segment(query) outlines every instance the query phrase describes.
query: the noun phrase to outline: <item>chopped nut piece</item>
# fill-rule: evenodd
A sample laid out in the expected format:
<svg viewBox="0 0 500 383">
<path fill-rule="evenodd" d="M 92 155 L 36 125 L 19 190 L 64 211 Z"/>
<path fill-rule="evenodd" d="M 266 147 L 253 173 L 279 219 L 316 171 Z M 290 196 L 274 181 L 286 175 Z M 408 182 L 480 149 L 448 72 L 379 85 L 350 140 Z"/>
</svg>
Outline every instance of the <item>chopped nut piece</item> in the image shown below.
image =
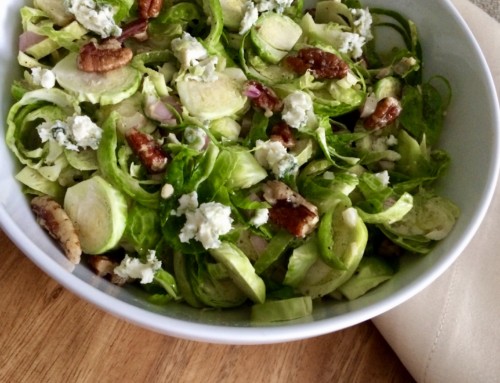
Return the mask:
<svg viewBox="0 0 500 383">
<path fill-rule="evenodd" d="M 36 217 L 37 222 L 55 239 L 59 242 L 64 251 L 66 256 L 72 263 L 77 264 L 80 262 L 82 250 L 76 229 L 69 217 L 63 209 L 60 204 L 48 196 L 37 196 L 32 199 L 31 203 L 31 207 Z"/>
<path fill-rule="evenodd" d="M 293 134 L 292 129 L 286 122 L 282 121 L 272 127 L 271 131 L 270 140 L 277 141 L 281 142 L 284 147 L 289 148 L 293 148 L 296 144 L 296 140 Z"/>
<path fill-rule="evenodd" d="M 123 46 L 118 40 L 112 38 L 104 41 L 100 44 L 93 42 L 88 43 L 81 47 L 78 58 L 78 67 L 81 71 L 100 73 L 110 71 L 127 65 L 133 59 L 133 53 L 131 49 Z"/>
<path fill-rule="evenodd" d="M 88 259 L 89 264 L 96 274 L 101 277 L 104 277 L 113 273 L 114 268 L 119 265 L 119 263 L 112 261 L 109 257 L 100 255 L 91 255 Z"/>
<path fill-rule="evenodd" d="M 139 19 L 131 22 L 122 27 L 122 34 L 116 38 L 120 43 L 131 37 L 137 39 L 135 40 L 143 41 L 147 40 L 148 36 L 147 31 L 148 25 L 148 21 L 144 19 Z"/>
<path fill-rule="evenodd" d="M 272 205 L 269 214 L 269 218 L 272 222 L 286 230 L 297 237 L 304 237 L 312 232 L 319 221 L 319 216 L 317 207 L 309 202 L 299 194 L 295 192 L 282 182 L 278 181 L 269 181 L 264 186 L 264 199 Z"/>
<path fill-rule="evenodd" d="M 399 116 L 402 110 L 401 104 L 396 98 L 392 97 L 388 97 L 383 99 L 378 102 L 374 112 L 365 119 L 364 124 L 366 129 L 374 130 L 382 128 L 390 124 L 396 120 Z"/>
<path fill-rule="evenodd" d="M 110 280 L 113 284 L 121 286 L 128 282 L 128 278 L 124 278 L 114 273 L 114 269 L 120 264 L 112 260 L 109 257 L 101 255 L 93 255 L 89 257 L 89 264 L 94 271 L 99 277 L 103 277 L 110 276 Z"/>
<path fill-rule="evenodd" d="M 244 94 L 251 99 L 252 105 L 265 111 L 266 116 L 270 116 L 274 113 L 279 112 L 283 109 L 283 104 L 274 91 L 270 88 L 266 86 L 261 83 L 254 80 L 251 80 L 246 83 Z"/>
<path fill-rule="evenodd" d="M 296 56 L 289 56 L 285 58 L 285 64 L 301 76 L 309 70 L 316 79 L 339 79 L 343 78 L 348 74 L 349 66 L 341 58 L 334 54 L 322 50 L 318 48 L 304 48 L 299 50 Z"/>
<path fill-rule="evenodd" d="M 276 204 L 272 206 L 269 212 L 269 219 L 277 225 L 282 227 L 292 234 L 297 237 L 304 237 L 313 231 L 318 221 L 318 217 L 319 216 L 302 205 L 295 205 L 292 203 L 285 200 L 278 200 Z"/>
<path fill-rule="evenodd" d="M 139 158 L 142 163 L 146 168 L 148 172 L 153 174 L 160 173 L 165 169 L 168 159 L 166 154 L 156 140 L 151 136 L 133 128 L 127 131 L 126 136 L 127 141 L 133 151 Z"/>
<path fill-rule="evenodd" d="M 139 10 L 140 16 L 144 19 L 154 18 L 158 16 L 160 12 L 163 5 L 163 0 L 139 0 Z"/>
</svg>

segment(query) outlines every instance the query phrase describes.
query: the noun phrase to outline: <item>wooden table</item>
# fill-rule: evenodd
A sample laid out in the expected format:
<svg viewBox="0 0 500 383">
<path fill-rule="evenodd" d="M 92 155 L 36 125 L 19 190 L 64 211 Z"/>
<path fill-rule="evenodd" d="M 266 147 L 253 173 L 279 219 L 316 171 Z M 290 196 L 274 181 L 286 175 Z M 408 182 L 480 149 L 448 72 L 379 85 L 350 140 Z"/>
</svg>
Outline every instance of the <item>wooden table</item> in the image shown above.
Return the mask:
<svg viewBox="0 0 500 383">
<path fill-rule="evenodd" d="M 273 345 L 251 346 L 214 345 L 178 339 L 162 335 L 131 325 L 104 312 L 74 295 L 47 276 L 16 248 L 14 244 L 0 230 L 0 383 L 79 382 L 205 382 L 315 382 L 413 382 L 411 377 L 370 321 L 339 332 L 307 340 Z"/>
</svg>

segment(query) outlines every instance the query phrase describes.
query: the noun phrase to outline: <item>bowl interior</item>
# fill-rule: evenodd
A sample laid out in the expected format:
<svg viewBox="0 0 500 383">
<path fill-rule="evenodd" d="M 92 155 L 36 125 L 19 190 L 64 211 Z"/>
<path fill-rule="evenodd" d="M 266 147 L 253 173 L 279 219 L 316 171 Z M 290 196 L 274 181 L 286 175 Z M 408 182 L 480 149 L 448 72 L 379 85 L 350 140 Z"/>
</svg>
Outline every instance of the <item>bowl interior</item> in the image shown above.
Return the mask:
<svg viewBox="0 0 500 383">
<path fill-rule="evenodd" d="M 3 139 L 0 143 L 0 158 L 3 165 L 0 170 L 0 222 L 4 230 L 23 252 L 48 274 L 76 294 L 109 312 L 139 325 L 165 334 L 205 341 L 243 344 L 280 342 L 310 337 L 341 329 L 371 318 L 388 310 L 410 298 L 432 282 L 456 259 L 475 233 L 486 211 L 495 187 L 499 160 L 498 104 L 492 80 L 477 44 L 457 12 L 448 0 L 430 0 L 390 2 L 386 0 L 367 0 L 362 3 L 367 6 L 390 7 L 413 19 L 417 25 L 423 46 L 426 78 L 432 74 L 444 75 L 453 87 L 453 98 L 440 145 L 452 156 L 452 165 L 442 182 L 440 191 L 458 204 L 463 212 L 452 233 L 427 256 L 407 258 L 394 278 L 356 301 L 339 303 L 329 302 L 315 306 L 313 319 L 271 327 L 252 327 L 246 320 L 246 313 L 242 310 L 226 311 L 201 311 L 181 305 L 162 307 L 151 305 L 141 298 L 141 292 L 117 287 L 97 277 L 83 265 L 72 266 L 42 229 L 37 224 L 14 176 L 18 168 Z M 0 76 L 4 82 L 1 91 L 1 120 L 5 122 L 10 103 L 10 81 L 20 74 L 16 63 L 19 7 L 29 1 L 5 0 L 0 12 L 3 38 L 0 42 Z"/>
</svg>

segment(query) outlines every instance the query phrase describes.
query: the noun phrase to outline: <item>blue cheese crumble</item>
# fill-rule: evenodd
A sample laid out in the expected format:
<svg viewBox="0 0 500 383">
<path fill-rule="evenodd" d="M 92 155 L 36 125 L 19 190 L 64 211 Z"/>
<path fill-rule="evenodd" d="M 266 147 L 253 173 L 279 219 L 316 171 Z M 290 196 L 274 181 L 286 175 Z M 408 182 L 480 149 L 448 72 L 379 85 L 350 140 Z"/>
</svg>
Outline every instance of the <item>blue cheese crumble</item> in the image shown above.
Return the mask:
<svg viewBox="0 0 500 383">
<path fill-rule="evenodd" d="M 292 174 L 298 170 L 298 163 L 296 157 L 288 152 L 281 142 L 270 140 L 267 141 L 257 140 L 255 148 L 254 156 L 258 163 L 266 169 L 270 169 L 277 178 L 282 178 L 289 174 Z"/>
<path fill-rule="evenodd" d="M 182 36 L 172 40 L 171 44 L 171 48 L 174 55 L 178 60 L 181 65 L 181 71 L 187 72 L 185 73 L 186 78 L 192 80 L 206 82 L 211 82 L 216 81 L 218 77 L 216 69 L 219 61 L 217 56 L 210 56 L 204 46 L 195 38 L 187 32 L 183 32 Z"/>
<path fill-rule="evenodd" d="M 176 216 L 185 215 L 186 221 L 178 236 L 181 242 L 186 243 L 193 239 L 199 241 L 206 250 L 220 247 L 221 243 L 219 237 L 229 232 L 232 228 L 232 224 L 233 220 L 230 215 L 231 211 L 230 207 L 217 202 L 213 202 L 203 203 L 198 206 L 198 197 L 196 191 L 182 196 L 179 200 L 179 206 L 176 212 Z"/>
<path fill-rule="evenodd" d="M 239 34 L 243 35 L 250 30 L 257 20 L 259 16 L 258 10 L 253 1 L 247 1 L 245 4 L 245 13 L 241 21 L 240 25 Z"/>
<path fill-rule="evenodd" d="M 245 13 L 241 21 L 240 25 L 239 34 L 242 35 L 249 31 L 258 19 L 260 13 L 268 12 L 271 11 L 276 13 L 281 14 L 289 7 L 293 4 L 293 0 L 259 0 L 255 1 L 249 0 L 245 3 Z"/>
<path fill-rule="evenodd" d="M 187 145 L 194 150 L 201 151 L 207 144 L 208 137 L 206 132 L 202 129 L 198 127 L 187 127 L 184 131 L 184 139 Z"/>
<path fill-rule="evenodd" d="M 56 83 L 56 79 L 55 75 L 52 70 L 44 68 L 39 67 L 35 67 L 31 69 L 32 81 L 34 85 L 40 86 L 46 89 L 50 89 L 54 87 Z"/>
<path fill-rule="evenodd" d="M 140 284 L 147 284 L 153 282 L 156 271 L 161 268 L 161 261 L 157 259 L 155 250 L 149 250 L 145 264 L 140 259 L 131 257 L 127 254 L 120 264 L 114 269 L 114 273 L 122 278 L 141 279 Z"/>
<path fill-rule="evenodd" d="M 311 97 L 307 93 L 300 91 L 296 91 L 283 98 L 283 107 L 282 118 L 291 128 L 299 129 L 305 126 L 314 115 L 313 108 L 313 103 Z"/>
<path fill-rule="evenodd" d="M 254 215 L 250 220 L 250 224 L 254 226 L 255 227 L 259 227 L 267 223 L 269 219 L 269 209 L 265 208 L 261 208 L 263 209 L 257 209 Z"/>
<path fill-rule="evenodd" d="M 97 4 L 97 2 L 93 0 L 64 0 L 68 11 L 73 14 L 78 22 L 87 29 L 101 36 L 101 38 L 106 38 L 112 36 L 116 37 L 121 35 L 122 29 L 115 23 L 114 18 L 115 12 L 112 6 L 107 4 Z"/>
<path fill-rule="evenodd" d="M 43 143 L 51 140 L 56 142 L 61 146 L 69 150 L 77 151 L 81 148 L 90 148 L 94 150 L 98 148 L 102 135 L 102 129 L 93 122 L 88 116 L 81 115 L 77 115 L 68 118 L 64 121 L 57 120 L 54 122 L 45 122 L 37 126 L 37 131 L 42 142 Z"/>
</svg>

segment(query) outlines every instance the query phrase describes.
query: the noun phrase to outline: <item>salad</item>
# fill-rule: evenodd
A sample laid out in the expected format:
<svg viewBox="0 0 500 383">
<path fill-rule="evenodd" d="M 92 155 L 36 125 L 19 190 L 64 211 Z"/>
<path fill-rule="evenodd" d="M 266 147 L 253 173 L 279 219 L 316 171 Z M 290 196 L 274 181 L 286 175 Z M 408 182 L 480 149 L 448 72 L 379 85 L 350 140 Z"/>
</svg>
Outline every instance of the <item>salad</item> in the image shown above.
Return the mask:
<svg viewBox="0 0 500 383">
<path fill-rule="evenodd" d="M 449 84 L 441 75 L 423 79 L 423 57 L 415 23 L 392 10 L 365 7 L 357 0 L 321 0 L 309 9 L 299 0 L 34 0 L 33 5 L 21 8 L 22 33 L 19 38 L 18 61 L 25 74 L 12 83 L 13 104 L 8 115 L 6 142 L 22 166 L 16 176 L 30 200 L 37 221 L 58 241 L 71 263 L 83 263 L 114 284 L 141 287 L 150 301 L 162 305 L 180 301 L 197 308 L 250 307 L 252 321 L 262 323 L 286 321 L 309 316 L 317 300 L 354 300 L 394 276 L 402 255 L 424 256 L 452 230 L 460 209 L 433 188 L 451 162 L 447 153 L 437 147 L 451 93 Z M 397 37 L 393 46 L 383 46 L 388 33 Z"/>
</svg>

